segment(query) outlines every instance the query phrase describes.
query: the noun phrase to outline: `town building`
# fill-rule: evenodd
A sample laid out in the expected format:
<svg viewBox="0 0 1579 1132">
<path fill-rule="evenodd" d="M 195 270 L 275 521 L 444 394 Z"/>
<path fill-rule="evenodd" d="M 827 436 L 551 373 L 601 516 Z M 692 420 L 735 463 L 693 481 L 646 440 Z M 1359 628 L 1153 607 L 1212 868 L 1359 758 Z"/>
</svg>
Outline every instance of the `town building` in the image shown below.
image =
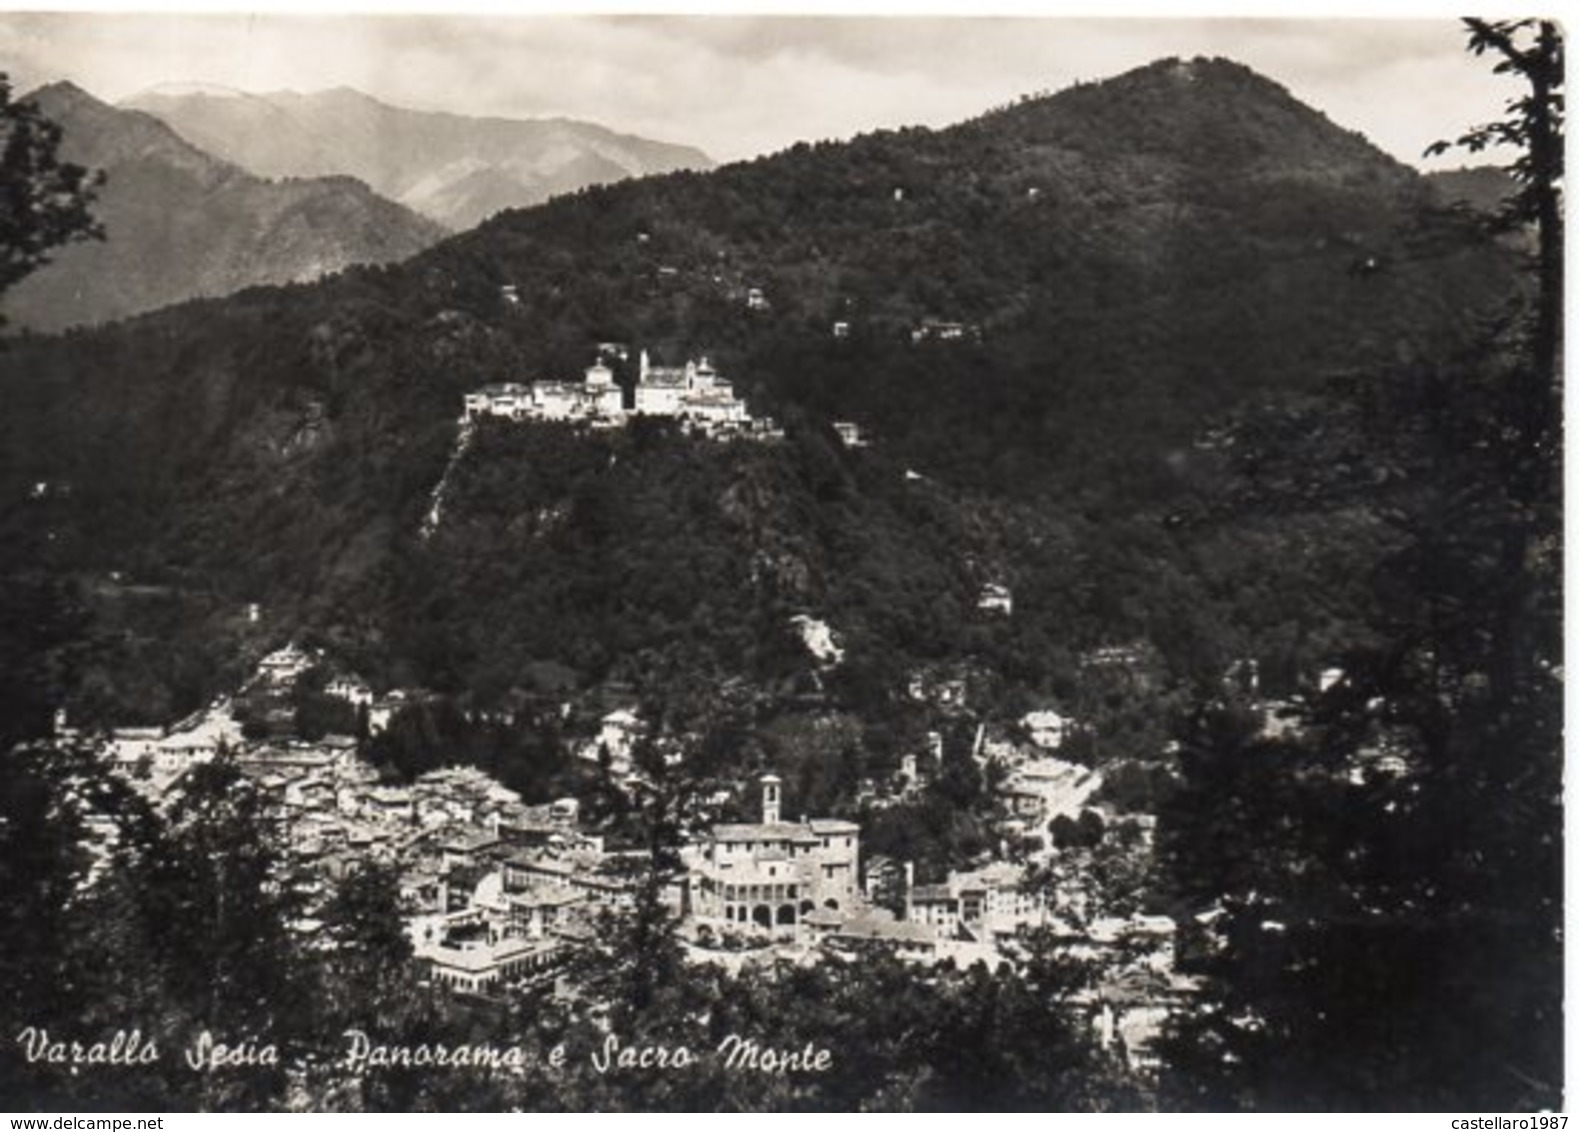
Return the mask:
<svg viewBox="0 0 1579 1132">
<path fill-rule="evenodd" d="M 498 833 L 484 830 L 461 828 L 450 833 L 440 844 L 444 867 L 449 868 L 460 866 L 472 866 L 485 862 L 490 854 L 500 849 L 502 840 Z"/>
<path fill-rule="evenodd" d="M 545 939 L 568 920 L 569 910 L 585 902 L 585 895 L 581 891 L 554 886 L 535 886 L 505 894 L 511 928 L 518 934 L 529 939 Z"/>
<path fill-rule="evenodd" d="M 862 903 L 859 876 L 859 826 L 849 821 L 823 818 L 789 822 L 781 820 L 781 779 L 771 773 L 762 778 L 762 821 L 755 823 L 713 825 L 690 862 L 684 901 L 689 912 L 699 921 L 713 921 L 721 926 L 765 931 L 781 935 L 797 935 L 802 919 L 817 910 L 848 911 Z"/>
<path fill-rule="evenodd" d="M 113 764 L 122 768 L 131 768 L 144 761 L 150 766 L 164 736 L 163 728 L 156 727 L 123 727 L 112 729 L 106 749 L 107 758 Z"/>
<path fill-rule="evenodd" d="M 1051 756 L 1026 761 L 1013 769 L 999 789 L 1011 811 L 1018 817 L 1038 821 L 1050 819 L 1060 814 L 1076 817 L 1101 785 L 1102 777 L 1099 771 Z"/>
<path fill-rule="evenodd" d="M 906 903 L 906 921 L 932 927 L 941 938 L 959 938 L 990 942 L 1016 934 L 1023 927 L 1047 922 L 1048 902 L 1043 892 L 1022 889 L 1023 870 L 1007 862 L 997 862 L 975 870 L 950 873 L 944 884 L 916 886 L 910 890 Z"/>
<path fill-rule="evenodd" d="M 165 728 L 151 727 L 115 728 L 110 732 L 102 752 L 105 759 L 121 773 L 134 779 L 145 773 L 154 777 L 155 785 L 162 788 L 197 764 L 211 761 L 223 750 L 239 750 L 243 744 L 241 728 L 232 715 L 230 701 L 222 697 L 209 706 Z"/>
<path fill-rule="evenodd" d="M 866 901 L 872 905 L 897 907 L 901 905 L 906 887 L 906 873 L 901 864 L 888 856 L 878 855 L 868 861 L 864 867 L 863 890 Z"/>
<path fill-rule="evenodd" d="M 471 937 L 458 929 L 436 941 L 420 940 L 415 943 L 413 953 L 416 960 L 426 965 L 430 976 L 435 982 L 460 992 L 479 994 L 495 989 L 503 982 L 520 980 L 552 970 L 560 958 L 561 944 L 557 939 L 535 939 L 525 936 L 511 936 L 494 939 Z"/>
<path fill-rule="evenodd" d="M 825 948 L 835 953 L 855 957 L 886 953 L 906 962 L 929 964 L 939 959 L 939 941 L 935 932 L 924 925 L 906 921 L 897 921 L 882 913 L 870 913 L 853 917 L 840 919 L 838 923 L 819 924 L 816 929 Z"/>
</svg>

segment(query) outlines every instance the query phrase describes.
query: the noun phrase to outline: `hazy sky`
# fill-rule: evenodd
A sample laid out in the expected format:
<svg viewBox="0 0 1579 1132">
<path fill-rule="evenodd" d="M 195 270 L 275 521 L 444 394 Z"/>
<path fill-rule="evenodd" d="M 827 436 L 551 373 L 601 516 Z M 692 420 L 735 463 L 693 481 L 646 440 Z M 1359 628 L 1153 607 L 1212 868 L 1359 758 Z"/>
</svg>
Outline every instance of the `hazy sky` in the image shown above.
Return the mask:
<svg viewBox="0 0 1579 1132">
<path fill-rule="evenodd" d="M 351 86 L 398 105 L 515 117 L 566 115 L 657 138 L 698 145 L 720 160 L 751 156 L 804 139 L 840 138 L 882 126 L 948 124 L 1026 93 L 1107 77 L 1163 56 L 1220 55 L 1239 60 L 1272 77 L 1343 126 L 1360 130 L 1398 158 L 1417 164 L 1427 143 L 1496 116 L 1515 87 L 1463 52 L 1463 36 L 1455 20 L 1078 19 L 885 16 L 854 18 L 688 16 L 441 17 L 426 15 L 134 15 L 111 12 L 50 13 L 0 13 L 0 66 L 20 89 L 67 77 L 101 98 L 115 101 L 157 84 L 194 81 L 256 91 Z"/>
</svg>

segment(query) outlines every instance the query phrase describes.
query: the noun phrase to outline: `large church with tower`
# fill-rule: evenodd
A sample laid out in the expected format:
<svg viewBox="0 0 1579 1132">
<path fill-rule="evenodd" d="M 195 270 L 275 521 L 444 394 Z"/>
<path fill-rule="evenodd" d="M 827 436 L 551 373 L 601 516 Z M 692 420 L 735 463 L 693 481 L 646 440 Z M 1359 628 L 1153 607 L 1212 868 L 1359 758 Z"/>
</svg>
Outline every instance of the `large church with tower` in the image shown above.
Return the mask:
<svg viewBox="0 0 1579 1132">
<path fill-rule="evenodd" d="M 702 843 L 688 853 L 687 910 L 699 923 L 712 923 L 724 928 L 765 930 L 776 935 L 798 934 L 802 920 L 815 911 L 850 911 L 859 904 L 859 825 L 841 819 L 815 818 L 786 823 L 781 817 L 781 778 L 771 773 L 761 778 L 761 822 L 714 825 Z"/>
</svg>

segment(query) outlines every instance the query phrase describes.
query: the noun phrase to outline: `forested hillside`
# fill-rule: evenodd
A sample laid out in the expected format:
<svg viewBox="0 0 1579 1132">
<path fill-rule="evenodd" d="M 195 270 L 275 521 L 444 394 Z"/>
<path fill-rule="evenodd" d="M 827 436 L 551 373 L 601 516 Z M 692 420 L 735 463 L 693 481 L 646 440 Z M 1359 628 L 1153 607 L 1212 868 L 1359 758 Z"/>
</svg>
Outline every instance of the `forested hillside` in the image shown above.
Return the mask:
<svg viewBox="0 0 1579 1132">
<path fill-rule="evenodd" d="M 1236 63 L 1165 61 L 1107 82 L 1023 102 L 948 130 L 881 133 L 728 167 L 594 189 L 500 218 L 403 265 L 177 308 L 95 334 L 20 343 L 0 358 L 9 411 L 0 426 L 11 569 L 45 565 L 79 579 L 113 626 L 101 674 L 135 641 L 149 674 L 194 641 L 216 659 L 309 629 L 330 637 L 389 679 L 502 692 L 529 658 L 570 664 L 584 683 L 639 665 L 643 650 L 692 638 L 717 671 L 756 677 L 778 672 L 774 642 L 784 613 L 826 615 L 854 641 L 848 670 L 882 667 L 876 686 L 891 692 L 903 658 L 1004 651 L 1029 686 L 1043 686 L 1077 650 L 1108 640 L 1155 640 L 1180 676 L 1211 672 L 1240 651 L 1266 654 L 1293 680 L 1345 617 L 1344 582 L 1380 536 L 1354 506 L 1261 517 L 1221 505 L 1213 428 L 1238 408 L 1303 396 L 1368 365 L 1450 354 L 1510 292 L 1512 264 L 1462 216 L 1436 207 L 1417 176 Z M 460 394 L 487 381 L 568 375 L 586 364 L 600 339 L 676 357 L 708 351 L 755 408 L 787 419 L 790 442 L 760 451 L 648 435 L 580 440 L 529 427 L 485 439 L 463 464 L 445 527 L 428 543 L 417 532 L 456 438 Z M 981 631 L 974 598 L 988 580 L 1016 589 L 1016 616 Z M 160 697 L 108 695 L 179 706 L 200 695 L 216 667 L 197 665 Z M 842 451 L 825 425 L 853 418 L 877 438 L 872 450 Z M 915 333 L 929 317 L 963 324 L 957 341 Z M 240 626 L 237 611 L 252 600 L 268 610 L 263 626 Z M 112 571 L 157 592 L 130 596 L 104 580 Z M 147 605 L 169 622 L 158 634 L 138 630 Z M 769 309 L 747 309 L 747 289 L 762 290 Z M 554 529 L 543 513 L 576 516 Z"/>
</svg>

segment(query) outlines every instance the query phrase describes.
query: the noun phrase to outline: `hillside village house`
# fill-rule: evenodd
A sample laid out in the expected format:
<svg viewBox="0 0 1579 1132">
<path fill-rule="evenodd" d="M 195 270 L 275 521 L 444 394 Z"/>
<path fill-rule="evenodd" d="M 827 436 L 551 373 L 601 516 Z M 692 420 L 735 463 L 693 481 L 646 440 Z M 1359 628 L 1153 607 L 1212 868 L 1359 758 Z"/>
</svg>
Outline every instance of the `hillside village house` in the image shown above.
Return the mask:
<svg viewBox="0 0 1579 1132">
<path fill-rule="evenodd" d="M 240 727 L 231 716 L 229 699 L 221 698 L 209 706 L 165 728 L 151 727 L 116 728 L 111 731 L 103 750 L 104 757 L 114 766 L 127 773 L 133 773 L 142 765 L 163 779 L 179 776 L 196 764 L 212 760 L 222 748 L 236 750 L 241 747 L 243 739 Z"/>
<path fill-rule="evenodd" d="M 951 872 L 946 882 L 938 885 L 915 886 L 908 895 L 906 920 L 931 926 L 942 936 L 953 936 L 990 941 L 999 936 L 1012 936 L 1023 926 L 1046 922 L 1048 908 L 1045 894 L 1021 890 L 1022 869 L 1005 862 L 998 862 L 977 870 L 965 872 Z"/>
<path fill-rule="evenodd" d="M 862 433 L 858 424 L 850 421 L 833 421 L 832 427 L 837 437 L 845 447 L 855 448 L 866 447 L 868 443 Z"/>
<path fill-rule="evenodd" d="M 324 694 L 329 697 L 339 699 L 356 707 L 370 706 L 373 701 L 373 693 L 366 683 L 354 675 L 344 675 L 335 677 L 328 681 L 324 689 Z"/>
<path fill-rule="evenodd" d="M 983 585 L 978 598 L 977 606 L 979 610 L 1007 615 L 1013 613 L 1012 593 L 1008 587 L 1000 583 L 989 583 Z"/>
<path fill-rule="evenodd" d="M 819 923 L 813 930 L 820 935 L 826 947 L 835 953 L 851 956 L 885 953 L 907 962 L 930 964 L 939 958 L 940 943 L 935 933 L 927 927 L 913 922 L 892 920 L 876 913 Z"/>
<path fill-rule="evenodd" d="M 1049 750 L 1057 750 L 1073 731 L 1073 722 L 1052 709 L 1029 712 L 1021 719 L 1020 723 L 1028 739 L 1037 746 Z"/>
<path fill-rule="evenodd" d="M 258 664 L 257 677 L 268 684 L 279 685 L 291 683 L 316 662 L 316 657 L 291 643 L 265 656 Z"/>
<path fill-rule="evenodd" d="M 578 750 L 579 757 L 596 763 L 607 752 L 612 773 L 622 776 L 630 774 L 634 748 L 643 731 L 643 723 L 633 708 L 620 708 L 609 712 L 601 718 L 598 732 L 584 743 Z"/>
<path fill-rule="evenodd" d="M 1032 819 L 1049 819 L 1060 814 L 1076 817 L 1102 783 L 1100 772 L 1081 765 L 1052 757 L 1044 757 L 1024 762 L 1014 769 L 1001 788 L 1001 792 L 1012 811 L 1018 817 Z"/>
<path fill-rule="evenodd" d="M 757 929 L 795 936 L 803 919 L 816 911 L 846 911 L 860 904 L 858 824 L 836 819 L 812 819 L 794 823 L 781 821 L 781 779 L 771 773 L 762 778 L 762 822 L 715 825 L 691 861 L 686 897 L 690 912 L 699 922 L 714 921 L 728 927 Z"/>
<path fill-rule="evenodd" d="M 915 343 L 931 341 L 955 342 L 970 339 L 980 340 L 980 330 L 976 325 L 931 317 L 927 317 L 911 330 L 911 340 Z"/>
</svg>

